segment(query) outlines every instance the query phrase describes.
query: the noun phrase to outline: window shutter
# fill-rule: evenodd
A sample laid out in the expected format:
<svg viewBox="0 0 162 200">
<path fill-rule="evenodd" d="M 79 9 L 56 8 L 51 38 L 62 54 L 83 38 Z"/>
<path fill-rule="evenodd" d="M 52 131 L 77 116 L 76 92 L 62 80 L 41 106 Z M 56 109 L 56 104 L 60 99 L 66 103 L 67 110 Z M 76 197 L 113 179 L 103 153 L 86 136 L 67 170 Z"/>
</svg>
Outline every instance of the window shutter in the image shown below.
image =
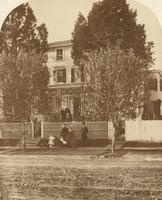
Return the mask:
<svg viewBox="0 0 162 200">
<path fill-rule="evenodd" d="M 66 69 L 63 69 L 63 82 L 67 83 L 66 82 Z"/>
<path fill-rule="evenodd" d="M 74 68 L 72 68 L 71 71 L 71 82 L 73 83 L 75 81 L 74 78 Z"/>
</svg>

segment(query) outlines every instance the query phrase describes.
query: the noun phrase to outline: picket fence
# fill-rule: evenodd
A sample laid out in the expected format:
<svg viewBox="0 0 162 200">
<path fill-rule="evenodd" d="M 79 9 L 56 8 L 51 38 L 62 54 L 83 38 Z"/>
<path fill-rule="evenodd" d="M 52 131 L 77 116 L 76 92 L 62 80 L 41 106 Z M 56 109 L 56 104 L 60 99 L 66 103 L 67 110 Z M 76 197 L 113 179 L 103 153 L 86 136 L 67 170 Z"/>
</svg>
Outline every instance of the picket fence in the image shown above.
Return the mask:
<svg viewBox="0 0 162 200">
<path fill-rule="evenodd" d="M 110 126 L 111 127 L 113 126 L 109 125 L 112 123 L 110 122 L 87 122 L 86 125 L 88 128 L 88 138 L 91 139 L 104 139 L 102 140 L 108 139 L 108 135 L 110 132 L 110 138 L 111 136 Z M 62 127 L 62 123 L 56 123 L 42 122 L 41 125 L 41 137 L 43 138 L 47 138 L 52 134 L 57 137 L 59 138 Z M 66 123 L 66 125 L 68 128 L 71 124 L 74 133 L 77 139 L 80 139 L 81 137 L 81 132 L 80 132 L 82 124 L 80 123 L 82 122 L 74 122 L 70 123 Z"/>
<path fill-rule="evenodd" d="M 22 136 L 23 131 L 24 133 L 24 124 L 22 123 L 0 123 L 0 140 L 1 138 L 20 139 Z M 34 126 L 32 122 L 25 122 L 25 125 L 26 137 L 33 137 L 34 135 Z"/>
<path fill-rule="evenodd" d="M 100 139 L 104 140 L 107 139 L 111 139 L 113 132 L 113 127 L 111 122 L 87 122 L 86 125 L 88 128 L 88 138 L 91 139 Z M 24 133 L 24 124 L 22 123 L 0 123 L 0 139 L 5 138 L 16 139 L 20 139 L 22 136 L 23 131 Z M 41 138 L 47 138 L 52 134 L 57 137 L 59 137 L 62 129 L 62 123 L 46 122 L 42 121 L 41 124 Z M 79 140 L 81 137 L 81 132 L 80 132 L 82 124 L 80 123 L 82 122 L 74 122 L 70 123 L 66 123 L 66 125 L 68 128 L 71 124 L 74 132 L 74 133 Z M 27 122 L 25 123 L 26 137 L 29 138 L 34 138 L 34 124 L 31 122 Z"/>
<path fill-rule="evenodd" d="M 125 121 L 125 141 L 127 142 L 131 141 L 146 142 L 162 142 L 162 120 L 138 120 L 134 121 Z M 114 131 L 113 127 L 112 122 L 87 122 L 86 125 L 88 128 L 88 138 L 91 139 L 103 139 L 103 140 L 107 139 L 111 140 Z M 22 137 L 22 133 L 24 132 L 24 125 L 21 123 L 0 123 L 0 139 L 4 138 L 19 139 Z M 59 137 L 62 127 L 62 123 L 41 122 L 41 137 L 44 138 L 48 138 L 51 134 L 51 133 L 55 136 Z M 81 130 L 81 123 L 79 122 L 75 122 L 71 123 L 66 123 L 67 126 L 73 125 L 72 126 L 74 133 L 79 140 L 81 136 L 80 128 Z M 33 138 L 34 138 L 34 126 L 32 122 L 25 122 L 26 137 Z"/>
</svg>

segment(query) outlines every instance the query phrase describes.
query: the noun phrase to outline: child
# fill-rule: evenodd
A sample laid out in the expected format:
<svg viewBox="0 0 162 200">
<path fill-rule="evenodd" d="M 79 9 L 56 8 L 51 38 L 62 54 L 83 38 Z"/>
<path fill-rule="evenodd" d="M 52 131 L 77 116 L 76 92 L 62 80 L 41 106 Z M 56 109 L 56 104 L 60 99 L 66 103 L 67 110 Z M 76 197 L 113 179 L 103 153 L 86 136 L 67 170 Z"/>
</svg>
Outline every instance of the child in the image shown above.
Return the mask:
<svg viewBox="0 0 162 200">
<path fill-rule="evenodd" d="M 55 137 L 51 134 L 49 138 L 48 145 L 49 143 L 49 148 L 53 148 L 54 144 L 55 146 L 54 141 Z"/>
</svg>

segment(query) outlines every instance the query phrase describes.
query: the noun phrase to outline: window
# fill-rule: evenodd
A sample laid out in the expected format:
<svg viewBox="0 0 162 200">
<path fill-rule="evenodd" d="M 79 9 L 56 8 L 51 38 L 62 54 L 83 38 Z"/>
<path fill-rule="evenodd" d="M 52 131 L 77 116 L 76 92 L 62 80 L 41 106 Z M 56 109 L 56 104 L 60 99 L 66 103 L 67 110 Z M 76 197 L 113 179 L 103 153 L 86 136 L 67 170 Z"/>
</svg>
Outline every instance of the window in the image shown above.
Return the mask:
<svg viewBox="0 0 162 200">
<path fill-rule="evenodd" d="M 79 80 L 80 72 L 78 68 L 71 68 L 71 80 L 72 84 L 74 82 L 79 82 Z"/>
<path fill-rule="evenodd" d="M 73 113 L 73 96 L 68 94 L 66 95 L 62 95 L 62 102 L 61 100 L 62 105 L 62 109 L 64 109 L 69 108 L 72 115 Z"/>
<path fill-rule="evenodd" d="M 157 79 L 155 78 L 151 78 L 153 79 L 150 79 L 148 83 L 149 89 L 150 90 L 158 91 L 157 90 Z"/>
<path fill-rule="evenodd" d="M 53 71 L 53 82 L 56 83 L 66 83 L 66 69 L 57 69 Z"/>
<path fill-rule="evenodd" d="M 66 69 L 58 69 L 57 72 L 57 82 L 66 82 Z"/>
<path fill-rule="evenodd" d="M 59 107 L 60 109 L 60 99 L 56 96 L 52 96 L 51 99 L 51 111 L 50 109 L 51 113 L 59 113 L 60 111 Z"/>
<path fill-rule="evenodd" d="M 69 107 L 69 103 L 67 102 L 69 102 L 68 98 L 69 100 L 68 95 L 63 95 L 62 98 L 62 103 L 61 101 L 62 105 L 62 109 L 64 109 L 68 107 Z"/>
<path fill-rule="evenodd" d="M 63 49 L 56 49 L 56 60 L 63 60 Z"/>
</svg>

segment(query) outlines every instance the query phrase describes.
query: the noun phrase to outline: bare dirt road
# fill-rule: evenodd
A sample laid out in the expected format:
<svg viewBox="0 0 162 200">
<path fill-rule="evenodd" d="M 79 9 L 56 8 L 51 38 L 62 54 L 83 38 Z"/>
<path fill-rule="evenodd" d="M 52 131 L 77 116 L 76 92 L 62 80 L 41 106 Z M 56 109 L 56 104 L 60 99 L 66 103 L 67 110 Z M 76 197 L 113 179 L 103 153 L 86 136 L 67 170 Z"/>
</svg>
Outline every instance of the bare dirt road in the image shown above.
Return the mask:
<svg viewBox="0 0 162 200">
<path fill-rule="evenodd" d="M 150 200 L 162 199 L 162 169 L 161 154 L 148 155 L 146 154 L 142 155 L 128 153 L 119 158 L 111 159 L 103 159 L 88 155 L 0 155 L 0 178 L 7 187 L 8 187 L 10 200 L 53 200 L 57 199 L 62 200 L 85 200 L 83 199 L 98 200 L 141 200 L 145 199 Z"/>
</svg>

